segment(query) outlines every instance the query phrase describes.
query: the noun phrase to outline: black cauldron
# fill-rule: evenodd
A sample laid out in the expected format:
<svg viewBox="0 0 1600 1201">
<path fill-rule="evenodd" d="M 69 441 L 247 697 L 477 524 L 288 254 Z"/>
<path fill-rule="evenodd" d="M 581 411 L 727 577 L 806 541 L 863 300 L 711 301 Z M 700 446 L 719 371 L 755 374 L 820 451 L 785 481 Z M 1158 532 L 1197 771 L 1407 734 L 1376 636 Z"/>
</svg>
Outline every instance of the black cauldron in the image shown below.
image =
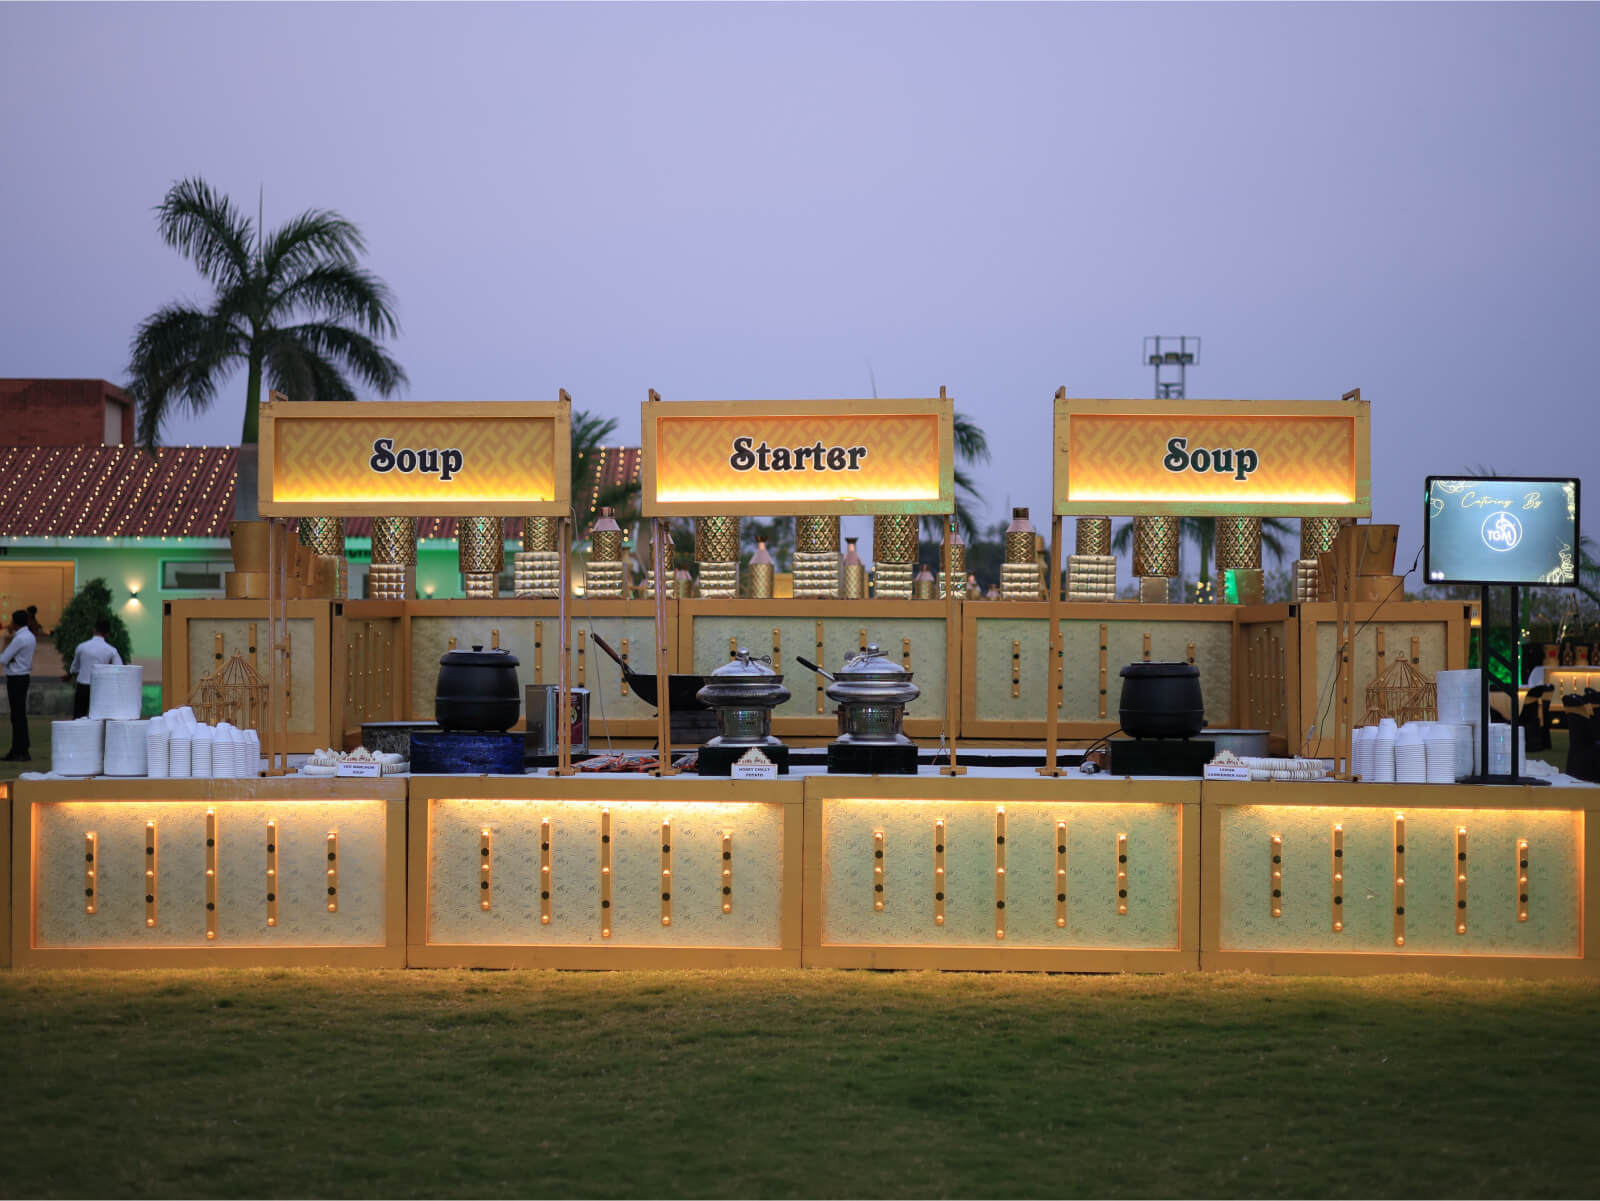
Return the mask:
<svg viewBox="0 0 1600 1201">
<path fill-rule="evenodd" d="M 1206 723 L 1198 667 L 1186 662 L 1139 662 L 1126 665 L 1120 672 L 1123 682 L 1120 703 L 1120 721 L 1124 733 L 1137 738 L 1188 738 L 1200 733 Z"/>
<path fill-rule="evenodd" d="M 484 650 L 480 645 L 469 650 L 452 650 L 441 656 L 436 691 L 435 720 L 442 729 L 503 732 L 516 723 L 520 715 L 520 699 L 517 671 L 519 661 L 515 655 L 500 649 Z"/>
</svg>

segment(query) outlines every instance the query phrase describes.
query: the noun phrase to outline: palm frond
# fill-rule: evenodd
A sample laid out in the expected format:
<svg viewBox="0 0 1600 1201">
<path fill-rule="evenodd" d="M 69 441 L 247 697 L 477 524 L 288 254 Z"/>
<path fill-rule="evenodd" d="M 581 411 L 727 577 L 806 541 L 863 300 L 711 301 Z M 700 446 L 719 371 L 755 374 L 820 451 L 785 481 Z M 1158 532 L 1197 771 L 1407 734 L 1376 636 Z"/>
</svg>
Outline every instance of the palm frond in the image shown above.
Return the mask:
<svg viewBox="0 0 1600 1201">
<path fill-rule="evenodd" d="M 237 210 L 229 198 L 213 191 L 202 179 L 193 178 L 174 183 L 156 210 L 158 230 L 164 241 L 191 260 L 212 283 L 221 288 L 250 276 L 253 226 L 249 219 Z"/>
<path fill-rule="evenodd" d="M 990 462 L 991 454 L 985 432 L 960 410 L 953 413 L 952 434 L 956 456 L 967 463 Z"/>
<path fill-rule="evenodd" d="M 352 264 L 366 249 L 364 239 L 356 226 L 335 212 L 323 210 L 309 210 L 293 218 L 273 232 L 266 240 L 262 250 L 263 275 L 270 279 L 293 278 L 325 262 Z"/>
<path fill-rule="evenodd" d="M 316 343 L 293 337 L 293 330 L 273 331 L 263 342 L 263 373 L 272 386 L 297 400 L 349 402 L 358 399 L 338 366 Z"/>
<path fill-rule="evenodd" d="M 386 284 L 374 274 L 348 262 L 317 263 L 293 274 L 270 296 L 267 307 L 271 314 L 287 319 L 303 313 L 334 319 L 354 318 L 366 332 L 375 337 L 394 337 L 398 332 L 398 324 L 393 311 L 393 296 Z"/>
<path fill-rule="evenodd" d="M 288 354 L 287 344 L 297 345 L 322 362 L 337 363 L 366 383 L 381 395 L 391 395 L 408 381 L 404 369 L 374 341 L 362 333 L 331 322 L 310 322 L 271 331 L 263 339 L 270 348 L 269 356 Z M 339 376 L 337 388 L 325 387 L 304 399 L 355 399 L 341 372 L 335 371 Z M 338 391 L 338 396 L 325 395 L 324 391 Z"/>
<path fill-rule="evenodd" d="M 141 324 L 130 347 L 129 388 L 138 403 L 138 441 L 147 448 L 153 448 L 166 418 L 176 410 L 202 411 L 214 401 L 219 383 L 247 355 L 230 324 L 216 322 L 211 316 L 187 305 L 166 305 Z"/>
</svg>

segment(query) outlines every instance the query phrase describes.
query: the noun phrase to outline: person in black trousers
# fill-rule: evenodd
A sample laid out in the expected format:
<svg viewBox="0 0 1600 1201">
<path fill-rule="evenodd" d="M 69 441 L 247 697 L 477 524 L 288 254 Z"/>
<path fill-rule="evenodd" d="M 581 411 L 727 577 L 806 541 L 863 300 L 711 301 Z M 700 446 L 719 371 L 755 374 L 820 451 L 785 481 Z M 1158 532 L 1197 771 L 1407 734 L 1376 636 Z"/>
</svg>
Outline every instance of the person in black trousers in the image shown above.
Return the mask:
<svg viewBox="0 0 1600 1201">
<path fill-rule="evenodd" d="M 26 609 L 19 609 L 13 612 L 11 621 L 12 637 L 4 652 L 0 652 L 0 666 L 4 666 L 12 730 L 12 748 L 4 758 L 9 761 L 31 761 L 27 710 L 27 703 L 36 639 L 30 628 L 30 615 Z"/>
</svg>

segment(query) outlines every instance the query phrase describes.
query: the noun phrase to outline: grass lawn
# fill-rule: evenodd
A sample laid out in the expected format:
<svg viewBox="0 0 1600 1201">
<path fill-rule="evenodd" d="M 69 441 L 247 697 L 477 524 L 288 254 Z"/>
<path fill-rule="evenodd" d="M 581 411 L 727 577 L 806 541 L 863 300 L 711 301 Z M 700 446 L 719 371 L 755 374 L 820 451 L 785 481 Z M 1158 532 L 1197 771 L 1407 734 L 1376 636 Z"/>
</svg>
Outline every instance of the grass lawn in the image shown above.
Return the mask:
<svg viewBox="0 0 1600 1201">
<path fill-rule="evenodd" d="M 14 780 L 24 771 L 48 772 L 50 768 L 51 728 L 52 721 L 62 719 L 44 716 L 29 717 L 31 763 L 0 761 L 0 780 Z M 11 749 L 11 733 L 9 716 L 0 715 L 0 756 Z"/>
<path fill-rule="evenodd" d="M 0 974 L 0 1063 L 5 1064 L 3 1196 L 1273 1196 L 1590 1196 L 1599 1178 L 1600 986 L 1397 977 L 1327 981 L 1226 976 L 1072 976 L 843 972 L 606 973 L 258 971 Z"/>
</svg>

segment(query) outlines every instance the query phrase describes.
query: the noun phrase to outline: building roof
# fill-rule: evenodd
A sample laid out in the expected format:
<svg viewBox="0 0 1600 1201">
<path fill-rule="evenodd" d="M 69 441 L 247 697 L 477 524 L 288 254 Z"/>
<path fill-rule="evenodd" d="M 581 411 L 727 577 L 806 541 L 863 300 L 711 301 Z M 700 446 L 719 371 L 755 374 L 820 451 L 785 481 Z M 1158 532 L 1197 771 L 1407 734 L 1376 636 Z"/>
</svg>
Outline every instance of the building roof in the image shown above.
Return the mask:
<svg viewBox="0 0 1600 1201">
<path fill-rule="evenodd" d="M 233 498 L 238 452 L 234 447 L 159 448 L 153 455 L 132 447 L 102 446 L 0 446 L 0 536 L 163 536 L 226 537 L 233 514 Z"/>
</svg>

